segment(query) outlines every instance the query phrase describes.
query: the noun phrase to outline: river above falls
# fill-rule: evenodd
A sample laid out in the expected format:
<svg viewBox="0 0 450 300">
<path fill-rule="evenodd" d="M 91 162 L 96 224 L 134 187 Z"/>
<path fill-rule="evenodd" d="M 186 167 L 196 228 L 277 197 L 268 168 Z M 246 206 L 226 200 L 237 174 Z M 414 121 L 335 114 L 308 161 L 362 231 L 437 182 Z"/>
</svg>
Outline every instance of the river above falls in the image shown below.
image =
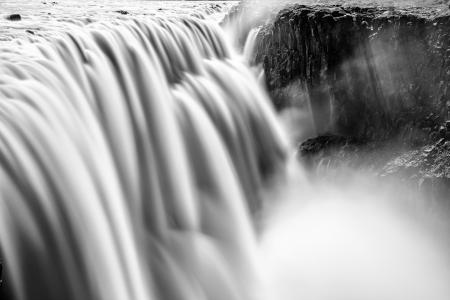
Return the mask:
<svg viewBox="0 0 450 300">
<path fill-rule="evenodd" d="M 239 1 L 154 1 L 138 0 L 126 1 L 122 0 L 104 1 L 85 1 L 69 0 L 51 1 L 1 0 L 0 5 L 0 40 L 6 41 L 18 38 L 24 38 L 36 35 L 48 35 L 55 31 L 67 30 L 68 26 L 81 23 L 86 24 L 98 21 L 108 21 L 124 19 L 132 17 L 141 18 L 151 17 L 188 16 L 205 17 L 220 21 L 225 15 Z M 19 14 L 21 19 L 17 21 L 11 21 L 8 16 Z"/>
</svg>

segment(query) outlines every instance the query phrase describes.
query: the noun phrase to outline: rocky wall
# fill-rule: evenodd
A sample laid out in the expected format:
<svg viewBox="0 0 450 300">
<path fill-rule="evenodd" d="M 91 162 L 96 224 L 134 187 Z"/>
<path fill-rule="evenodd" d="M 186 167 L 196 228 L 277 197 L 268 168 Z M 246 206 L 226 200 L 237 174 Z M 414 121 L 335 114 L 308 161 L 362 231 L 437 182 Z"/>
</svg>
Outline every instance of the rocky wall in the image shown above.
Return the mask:
<svg viewBox="0 0 450 300">
<path fill-rule="evenodd" d="M 306 101 L 313 113 L 317 133 L 331 132 L 360 138 L 383 139 L 395 136 L 420 143 L 424 140 L 438 139 L 441 126 L 450 116 L 450 12 L 441 9 L 368 7 L 316 6 L 293 5 L 280 11 L 274 21 L 263 26 L 258 35 L 256 43 L 255 63 L 261 63 L 266 73 L 266 81 L 278 110 Z M 296 95 L 307 95 L 306 99 L 292 99 L 292 86 L 302 91 Z"/>
</svg>

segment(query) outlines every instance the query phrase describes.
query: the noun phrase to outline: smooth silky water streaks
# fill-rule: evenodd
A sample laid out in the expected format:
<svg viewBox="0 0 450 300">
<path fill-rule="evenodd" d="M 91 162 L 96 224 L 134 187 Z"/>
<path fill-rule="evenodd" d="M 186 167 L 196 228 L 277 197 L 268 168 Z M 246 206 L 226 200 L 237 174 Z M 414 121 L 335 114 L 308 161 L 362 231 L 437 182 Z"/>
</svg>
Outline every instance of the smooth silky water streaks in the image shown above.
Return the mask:
<svg viewBox="0 0 450 300">
<path fill-rule="evenodd" d="M 265 181 L 283 167 L 286 155 L 286 141 L 265 96 L 246 67 L 235 61 L 219 27 L 209 21 L 194 19 L 155 19 L 145 22 L 134 20 L 92 24 L 84 27 L 73 26 L 69 33 L 46 39 L 37 38 L 20 44 L 15 51 L 2 51 L 0 66 L 0 109 L 2 126 L 0 130 L 1 194 L 0 240 L 8 277 L 13 283 L 16 299 L 257 299 L 256 244 L 248 211 L 258 206 L 258 197 Z"/>
<path fill-rule="evenodd" d="M 304 172 L 289 157 L 287 139 L 265 93 L 250 70 L 230 48 L 221 29 L 214 23 L 197 19 L 154 19 L 144 21 L 130 20 L 71 27 L 70 33 L 45 39 L 37 37 L 0 53 L 0 244 L 7 271 L 6 279 L 12 281 L 17 299 L 196 299 L 372 299 L 375 294 L 378 300 L 403 299 L 411 290 L 438 300 L 449 295 L 441 283 L 448 279 L 447 266 L 436 243 L 415 232 L 416 225 L 405 224 L 406 216 L 392 214 L 388 208 L 352 206 L 361 199 L 374 204 L 385 196 L 368 197 L 365 189 L 346 189 L 311 183 Z M 269 217 L 258 238 L 254 233 L 251 214 L 256 218 L 263 210 Z M 394 265 L 381 272 L 372 272 L 372 256 Z M 293 187 L 282 182 L 285 169 L 297 171 L 286 178 L 294 178 Z M 397 282 L 403 275 L 405 279 L 393 290 L 383 289 L 383 283 Z M 420 284 L 424 289 L 409 289 L 408 284 Z M 425 273 L 436 281 L 420 280 Z M 360 274 L 354 270 L 360 265 L 365 266 Z M 404 251 L 412 254 L 403 258 Z"/>
<path fill-rule="evenodd" d="M 249 32 L 246 41 L 244 45 L 243 54 L 245 61 L 249 62 L 250 64 L 254 64 L 253 59 L 254 54 L 256 50 L 256 46 L 257 36 L 260 30 L 259 26 L 256 28 L 252 28 Z"/>
</svg>

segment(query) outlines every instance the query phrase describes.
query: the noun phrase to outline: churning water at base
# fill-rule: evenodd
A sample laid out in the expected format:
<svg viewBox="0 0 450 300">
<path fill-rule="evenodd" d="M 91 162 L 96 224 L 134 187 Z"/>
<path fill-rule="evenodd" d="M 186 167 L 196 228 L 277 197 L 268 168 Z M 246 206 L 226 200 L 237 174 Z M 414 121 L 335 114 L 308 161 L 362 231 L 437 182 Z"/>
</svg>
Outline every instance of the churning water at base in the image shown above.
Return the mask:
<svg viewBox="0 0 450 300">
<path fill-rule="evenodd" d="M 261 236 L 261 248 L 255 234 L 251 216 L 260 213 L 268 196 L 281 203 L 294 197 L 313 199 L 324 197 L 312 193 L 313 188 L 302 175 L 297 175 L 299 192 L 279 193 L 268 191 L 275 182 L 281 181 L 291 165 L 287 139 L 265 94 L 251 72 L 229 46 L 222 31 L 216 24 L 197 19 L 154 19 L 143 21 L 133 20 L 91 24 L 85 27 L 73 27 L 70 33 L 47 39 L 39 39 L 0 51 L 0 245 L 7 272 L 5 279 L 12 283 L 16 299 L 96 299 L 107 300 L 144 299 L 191 300 L 270 299 L 359 299 L 404 299 L 401 294 L 376 297 L 364 293 L 345 298 L 345 294 L 316 293 L 323 289 L 329 291 L 346 289 L 347 281 L 336 287 L 336 280 L 322 281 L 319 272 L 339 272 L 350 281 L 353 277 L 344 266 L 328 264 L 327 257 L 335 257 L 323 248 L 336 246 L 327 235 L 325 219 L 336 220 L 351 218 L 352 209 L 346 210 L 350 215 L 329 213 L 321 216 L 320 209 L 309 213 L 299 206 L 287 213 L 276 213 L 282 217 Z M 330 226 L 341 229 L 342 238 L 352 231 L 352 224 L 342 225 L 337 221 Z M 358 230 L 355 239 L 372 233 L 369 228 Z M 440 279 L 422 290 L 443 288 Z M 436 271 L 433 264 L 427 275 L 447 275 Z M 349 241 L 338 242 L 342 254 Z M 434 300 L 449 294 L 439 289 Z M 364 248 L 356 253 L 361 255 L 374 250 Z M 315 263 L 307 260 L 315 257 L 322 262 Z M 421 244 L 412 238 L 411 247 Z M 400 228 L 395 236 L 405 233 Z"/>
</svg>

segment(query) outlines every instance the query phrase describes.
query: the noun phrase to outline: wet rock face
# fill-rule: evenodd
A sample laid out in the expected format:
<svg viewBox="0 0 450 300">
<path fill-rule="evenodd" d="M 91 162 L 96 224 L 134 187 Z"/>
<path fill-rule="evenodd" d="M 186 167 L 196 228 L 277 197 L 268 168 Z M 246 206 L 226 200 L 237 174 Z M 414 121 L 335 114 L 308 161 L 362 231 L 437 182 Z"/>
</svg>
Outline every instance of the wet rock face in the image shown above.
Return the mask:
<svg viewBox="0 0 450 300">
<path fill-rule="evenodd" d="M 407 151 L 389 161 L 383 168 L 381 172 L 381 176 L 387 178 L 402 178 L 410 183 L 415 188 L 424 193 L 428 200 L 432 202 L 435 201 L 444 205 L 443 207 L 450 212 L 450 166 L 449 162 L 450 154 L 450 141 L 442 138 L 433 144 L 427 145 L 418 149 Z"/>
<path fill-rule="evenodd" d="M 295 5 L 281 11 L 274 22 L 263 27 L 258 36 L 255 63 L 262 63 L 266 76 L 267 84 L 274 97 L 277 108 L 281 109 L 293 102 L 283 98 L 283 89 L 299 81 L 298 88 L 306 91 L 318 132 L 330 132 L 372 139 L 388 138 L 399 134 L 406 139 L 428 139 L 432 133 L 439 136 L 439 126 L 450 117 L 450 14 L 409 9 L 307 6 Z M 426 121 L 424 117 L 432 115 Z"/>
<path fill-rule="evenodd" d="M 422 147 L 422 148 L 406 152 L 388 162 L 384 168 L 382 173 L 384 176 L 410 173 L 422 178 L 445 178 L 450 180 L 450 165 L 448 162 L 450 155 L 450 141 L 446 140 L 443 138 L 436 143 Z"/>
<path fill-rule="evenodd" d="M 406 148 L 402 145 L 394 145 L 391 141 L 367 143 L 363 141 L 358 141 L 353 138 L 333 135 L 323 135 L 306 140 L 298 146 L 297 158 L 310 170 L 312 175 L 322 179 L 327 178 L 335 179 L 345 177 L 349 169 L 352 173 L 356 170 L 360 171 L 363 176 L 370 176 L 385 188 L 393 185 L 395 191 L 398 184 L 405 187 L 399 196 L 405 199 L 412 200 L 418 196 L 425 200 L 428 206 L 439 204 L 440 210 L 450 212 L 450 138 L 442 138 L 437 141 L 424 146 L 411 149 Z"/>
</svg>

